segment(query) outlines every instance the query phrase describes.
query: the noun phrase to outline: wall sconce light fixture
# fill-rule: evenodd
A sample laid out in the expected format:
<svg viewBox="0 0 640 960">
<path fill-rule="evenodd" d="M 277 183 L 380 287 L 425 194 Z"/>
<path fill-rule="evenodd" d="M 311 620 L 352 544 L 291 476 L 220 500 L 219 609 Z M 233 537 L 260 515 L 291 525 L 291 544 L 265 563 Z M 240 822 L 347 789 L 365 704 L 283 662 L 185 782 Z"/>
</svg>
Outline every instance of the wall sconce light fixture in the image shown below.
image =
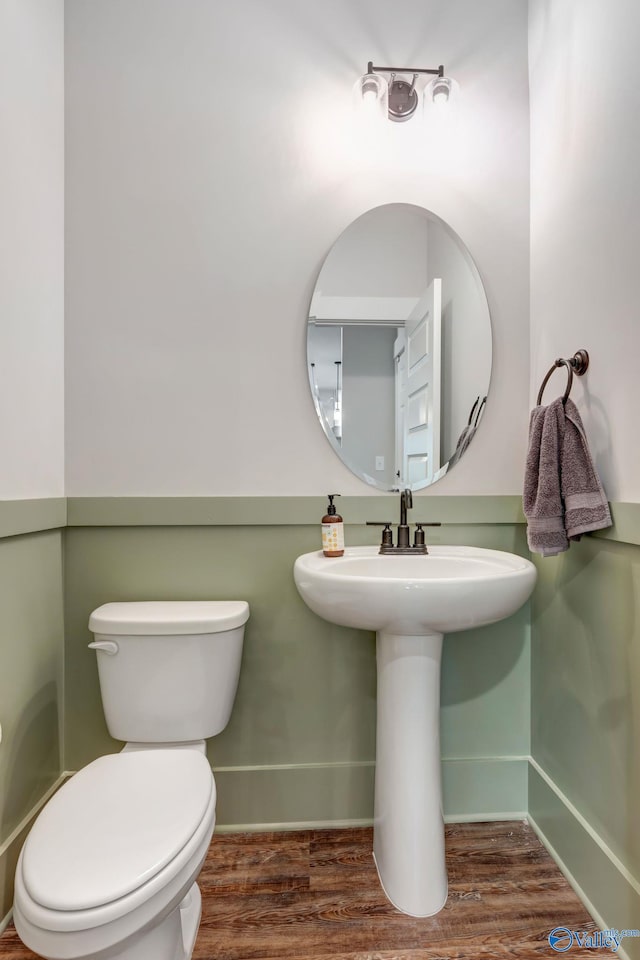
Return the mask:
<svg viewBox="0 0 640 960">
<path fill-rule="evenodd" d="M 359 78 L 354 89 L 356 104 L 368 114 L 380 114 L 396 122 L 404 122 L 415 114 L 419 103 L 416 81 L 420 75 L 430 75 L 434 78 L 424 87 L 423 97 L 426 104 L 432 102 L 438 105 L 446 104 L 454 93 L 455 81 L 444 76 L 444 66 L 440 65 L 437 69 L 375 66 L 370 60 L 366 74 Z M 402 78 L 398 78 L 398 74 L 412 75 L 411 81 Z M 382 74 L 390 74 L 389 82 Z"/>
</svg>

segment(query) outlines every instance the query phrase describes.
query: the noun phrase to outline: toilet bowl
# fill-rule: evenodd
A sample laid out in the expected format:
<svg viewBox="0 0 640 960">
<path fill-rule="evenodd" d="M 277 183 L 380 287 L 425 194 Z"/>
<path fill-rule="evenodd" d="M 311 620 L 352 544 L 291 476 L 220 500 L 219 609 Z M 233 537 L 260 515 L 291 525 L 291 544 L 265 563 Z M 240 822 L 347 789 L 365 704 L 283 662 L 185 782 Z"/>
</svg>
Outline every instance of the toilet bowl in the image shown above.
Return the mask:
<svg viewBox="0 0 640 960">
<path fill-rule="evenodd" d="M 119 754 L 100 757 L 81 770 L 52 797 L 37 819 L 23 847 L 16 870 L 14 922 L 21 939 L 40 956 L 56 960 L 190 960 L 200 920 L 200 894 L 196 880 L 208 849 L 215 823 L 216 786 L 206 755 L 204 739 L 173 740 L 174 729 L 194 733 L 222 729 L 228 721 L 238 678 L 244 623 L 249 616 L 247 603 L 175 604 L 109 604 L 92 614 L 91 626 L 110 628 L 96 631 L 98 656 L 111 658 L 99 675 L 103 699 L 108 686 L 112 715 L 107 714 L 108 728 L 129 729 L 134 736 L 150 731 L 148 716 L 139 717 L 155 710 L 156 741 L 129 741 Z M 176 709 L 190 694 L 184 685 L 193 684 L 188 723 L 176 722 Z M 146 687 L 133 704 L 115 690 L 132 692 L 132 673 Z M 221 708 L 197 702 L 205 686 L 213 699 L 220 692 Z"/>
</svg>

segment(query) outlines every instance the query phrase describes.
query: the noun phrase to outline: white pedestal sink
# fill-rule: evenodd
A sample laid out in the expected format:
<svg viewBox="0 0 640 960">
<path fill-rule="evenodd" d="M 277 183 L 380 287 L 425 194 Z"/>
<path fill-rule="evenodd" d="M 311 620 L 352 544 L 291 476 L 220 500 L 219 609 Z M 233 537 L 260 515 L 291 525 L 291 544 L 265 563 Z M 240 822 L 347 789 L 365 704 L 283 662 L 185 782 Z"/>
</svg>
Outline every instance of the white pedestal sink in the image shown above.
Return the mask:
<svg viewBox="0 0 640 960">
<path fill-rule="evenodd" d="M 374 855 L 383 889 L 391 902 L 403 912 L 417 917 L 436 914 L 446 903 L 447 891 L 442 810 L 439 735 L 440 668 L 443 634 L 492 623 L 513 614 L 530 596 L 536 580 L 536 568 L 526 559 L 505 552 L 462 546 L 433 546 L 426 556 L 380 556 L 377 547 L 348 548 L 342 558 L 325 558 L 321 552 L 305 554 L 295 561 L 294 578 L 300 595 L 313 612 L 335 624 L 377 631 L 377 739 L 374 818 Z"/>
</svg>

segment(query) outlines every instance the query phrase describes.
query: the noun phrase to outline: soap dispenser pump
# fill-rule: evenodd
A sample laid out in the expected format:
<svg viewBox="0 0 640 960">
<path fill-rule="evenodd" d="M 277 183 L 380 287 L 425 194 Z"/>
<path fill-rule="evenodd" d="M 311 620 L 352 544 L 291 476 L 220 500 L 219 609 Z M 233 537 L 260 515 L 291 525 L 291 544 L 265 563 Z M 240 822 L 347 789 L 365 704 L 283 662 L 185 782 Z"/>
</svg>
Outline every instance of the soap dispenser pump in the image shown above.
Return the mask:
<svg viewBox="0 0 640 960">
<path fill-rule="evenodd" d="M 335 496 L 341 496 L 338 494 L 328 495 L 329 503 L 326 514 L 322 519 L 322 544 L 324 557 L 336 558 L 344 555 L 344 529 L 343 518 L 337 512 L 333 501 Z"/>
</svg>

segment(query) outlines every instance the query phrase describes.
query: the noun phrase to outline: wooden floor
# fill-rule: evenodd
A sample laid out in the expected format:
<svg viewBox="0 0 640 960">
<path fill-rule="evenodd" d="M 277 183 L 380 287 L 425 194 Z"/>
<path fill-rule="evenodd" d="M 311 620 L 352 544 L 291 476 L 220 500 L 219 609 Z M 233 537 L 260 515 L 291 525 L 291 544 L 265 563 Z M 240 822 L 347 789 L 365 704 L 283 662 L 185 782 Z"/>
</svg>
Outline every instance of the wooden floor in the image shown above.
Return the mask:
<svg viewBox="0 0 640 960">
<path fill-rule="evenodd" d="M 332 960 L 452 960 L 557 957 L 548 942 L 548 933 L 557 925 L 579 930 L 596 930 L 594 923 L 526 822 L 514 822 L 447 825 L 446 829 L 449 896 L 446 906 L 435 918 L 417 919 L 402 915 L 387 901 L 380 888 L 372 856 L 372 830 L 366 829 L 303 831 L 288 833 L 216 835 L 199 879 L 203 897 L 203 914 L 193 960 L 248 960 L 252 958 L 320 958 Z M 0 960 L 32 960 L 36 956 L 24 947 L 11 926 L 0 939 Z M 612 956 L 611 952 L 571 947 L 571 960 Z"/>
</svg>

